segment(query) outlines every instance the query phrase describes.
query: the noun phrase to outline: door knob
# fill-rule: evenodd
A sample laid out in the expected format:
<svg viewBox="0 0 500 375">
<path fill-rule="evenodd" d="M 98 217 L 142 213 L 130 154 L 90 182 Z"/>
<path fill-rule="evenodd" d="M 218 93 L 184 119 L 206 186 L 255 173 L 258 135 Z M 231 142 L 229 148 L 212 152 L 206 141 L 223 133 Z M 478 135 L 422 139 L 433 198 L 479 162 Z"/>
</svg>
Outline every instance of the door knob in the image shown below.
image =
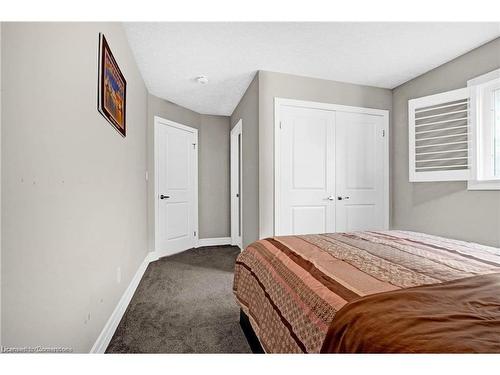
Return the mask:
<svg viewBox="0 0 500 375">
<path fill-rule="evenodd" d="M 171 197 L 166 195 L 165 195 L 161 194 L 160 197 L 160 199 L 167 199 Z"/>
<path fill-rule="evenodd" d="M 326 198 L 328 199 L 327 200 L 333 201 L 334 200 L 334 196 L 330 196 Z"/>
<path fill-rule="evenodd" d="M 339 200 L 347 200 L 351 198 L 348 196 L 343 197 L 339 196 L 336 198 Z"/>
</svg>

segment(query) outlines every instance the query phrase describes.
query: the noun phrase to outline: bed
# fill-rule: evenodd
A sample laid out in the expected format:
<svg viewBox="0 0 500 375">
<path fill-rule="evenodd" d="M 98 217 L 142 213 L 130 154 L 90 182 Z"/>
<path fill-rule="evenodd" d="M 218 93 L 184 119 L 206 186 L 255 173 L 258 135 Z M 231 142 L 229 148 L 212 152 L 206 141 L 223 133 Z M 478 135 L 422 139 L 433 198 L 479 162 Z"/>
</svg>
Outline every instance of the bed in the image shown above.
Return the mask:
<svg viewBox="0 0 500 375">
<path fill-rule="evenodd" d="M 408 231 L 365 231 L 359 232 L 276 237 L 257 241 L 248 246 L 236 259 L 233 291 L 242 313 L 242 323 L 256 339 L 265 353 L 436 352 L 500 352 L 500 249 Z"/>
</svg>

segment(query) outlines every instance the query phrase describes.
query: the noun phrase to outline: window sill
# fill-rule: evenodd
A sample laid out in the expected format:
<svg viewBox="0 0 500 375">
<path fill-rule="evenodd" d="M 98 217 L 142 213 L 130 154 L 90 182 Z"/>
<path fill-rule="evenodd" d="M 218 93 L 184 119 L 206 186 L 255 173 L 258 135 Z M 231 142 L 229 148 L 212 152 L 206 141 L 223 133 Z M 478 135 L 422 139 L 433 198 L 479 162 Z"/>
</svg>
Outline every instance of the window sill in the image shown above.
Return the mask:
<svg viewBox="0 0 500 375">
<path fill-rule="evenodd" d="M 497 181 L 468 181 L 468 184 L 467 189 L 470 190 L 489 190 L 493 191 L 496 190 L 500 190 L 500 180 L 495 180 Z"/>
</svg>

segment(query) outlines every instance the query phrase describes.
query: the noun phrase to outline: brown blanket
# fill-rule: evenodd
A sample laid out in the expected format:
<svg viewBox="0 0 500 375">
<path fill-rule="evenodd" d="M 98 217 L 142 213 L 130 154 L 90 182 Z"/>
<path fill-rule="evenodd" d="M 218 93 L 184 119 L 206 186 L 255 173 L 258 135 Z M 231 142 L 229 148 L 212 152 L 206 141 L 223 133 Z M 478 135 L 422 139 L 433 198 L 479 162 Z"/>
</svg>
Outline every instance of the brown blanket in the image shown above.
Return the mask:
<svg viewBox="0 0 500 375">
<path fill-rule="evenodd" d="M 447 282 L 484 274 L 500 273 L 500 249 L 413 232 L 400 231 L 359 232 L 290 236 L 265 239 L 252 243 L 240 254 L 236 262 L 233 288 L 237 302 L 247 316 L 262 346 L 267 353 L 319 353 L 334 317 L 346 304 L 369 295 L 396 290 Z"/>
<path fill-rule="evenodd" d="M 322 353 L 500 353 L 500 273 L 471 277 L 433 285 L 428 285 L 370 295 L 349 303 L 338 312 L 329 328 L 326 338 L 321 350 Z"/>
</svg>

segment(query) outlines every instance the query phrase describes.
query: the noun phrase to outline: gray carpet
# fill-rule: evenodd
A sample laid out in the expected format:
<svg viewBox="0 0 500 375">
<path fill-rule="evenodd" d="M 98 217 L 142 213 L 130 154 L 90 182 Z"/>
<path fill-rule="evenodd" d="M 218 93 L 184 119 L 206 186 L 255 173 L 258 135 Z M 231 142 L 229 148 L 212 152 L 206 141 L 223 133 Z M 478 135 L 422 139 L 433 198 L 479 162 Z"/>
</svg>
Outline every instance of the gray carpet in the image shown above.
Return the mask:
<svg viewBox="0 0 500 375">
<path fill-rule="evenodd" d="M 150 263 L 106 351 L 108 353 L 251 353 L 250 349 L 239 324 L 239 310 L 232 293 L 234 262 L 240 250 L 235 247 L 209 247 L 193 249 Z"/>
</svg>

